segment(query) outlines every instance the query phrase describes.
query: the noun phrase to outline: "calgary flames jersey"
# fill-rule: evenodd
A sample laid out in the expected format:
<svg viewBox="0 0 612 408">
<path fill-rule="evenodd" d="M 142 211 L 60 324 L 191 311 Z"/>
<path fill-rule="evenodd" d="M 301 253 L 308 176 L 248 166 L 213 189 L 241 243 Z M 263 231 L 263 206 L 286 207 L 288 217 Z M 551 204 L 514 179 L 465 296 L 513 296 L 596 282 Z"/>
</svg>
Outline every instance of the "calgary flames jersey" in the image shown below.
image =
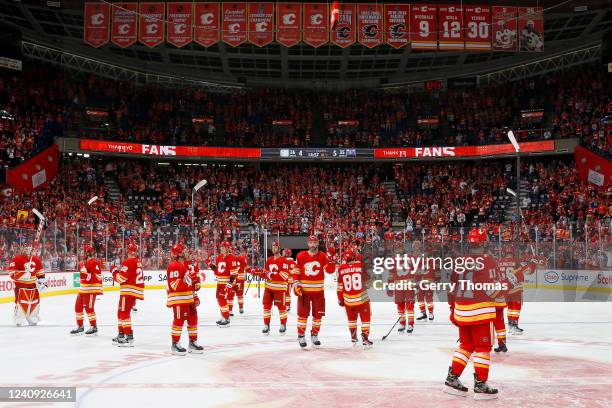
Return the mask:
<svg viewBox="0 0 612 408">
<path fill-rule="evenodd" d="M 288 280 L 288 284 L 291 285 L 293 284 L 295 279 L 298 274 L 299 276 L 299 270 L 297 267 L 297 263 L 292 258 L 286 257 L 284 258 L 288 261 L 289 268 L 289 272 L 290 272 Z"/>
<path fill-rule="evenodd" d="M 472 291 L 468 289 L 462 289 L 459 285 L 459 280 L 469 281 L 474 284 L 493 283 L 499 281 L 499 271 L 497 263 L 491 257 L 484 255 L 471 255 L 470 258 L 482 258 L 483 268 L 467 271 L 461 274 L 453 272 L 451 281 L 457 284 L 457 291 L 453 294 L 454 304 L 454 318 L 458 325 L 469 325 L 486 323 L 494 320 L 496 315 L 495 304 L 495 299 L 499 297 L 500 292 L 496 290 L 478 290 Z"/>
<path fill-rule="evenodd" d="M 79 289 L 80 293 L 94 294 L 98 295 L 103 293 L 102 274 L 99 261 L 95 258 L 92 258 L 85 262 L 81 262 L 79 270 L 80 270 L 80 287 Z"/>
<path fill-rule="evenodd" d="M 297 279 L 301 283 L 304 293 L 323 292 L 324 290 L 324 273 L 334 273 L 335 265 L 329 262 L 327 253 L 319 251 L 316 254 L 312 255 L 307 251 L 303 251 L 297 254 L 296 262 L 299 273 Z"/>
<path fill-rule="evenodd" d="M 140 300 L 144 300 L 144 279 L 142 267 L 140 262 L 136 256 L 123 261 L 121 267 L 115 269 L 113 273 L 113 277 L 116 282 L 120 284 L 120 295 L 123 296 L 132 297 Z"/>
<path fill-rule="evenodd" d="M 172 261 L 168 266 L 167 271 L 167 307 L 172 307 L 176 305 L 186 305 L 194 303 L 194 287 L 197 277 L 189 271 L 189 267 L 184 263 L 176 261 Z M 185 275 L 189 274 L 193 279 L 191 284 L 187 284 L 185 281 Z"/>
<path fill-rule="evenodd" d="M 29 257 L 23 254 L 19 254 L 13 258 L 9 266 L 9 275 L 15 282 L 18 287 L 27 288 L 36 288 L 36 278 L 44 278 L 45 276 L 41 260 L 36 256 L 32 256 L 31 261 Z"/>
<path fill-rule="evenodd" d="M 267 259 L 264 268 L 264 272 L 266 276 L 265 289 L 273 291 L 283 292 L 287 291 L 287 287 L 290 274 L 290 263 L 283 257 L 276 258 L 272 256 Z"/>
<path fill-rule="evenodd" d="M 223 255 L 221 254 L 217 256 L 216 263 L 216 267 L 214 271 L 216 279 L 219 284 L 225 284 L 230 283 L 231 278 L 235 278 L 237 269 L 238 262 L 235 255 L 231 254 Z"/>
<path fill-rule="evenodd" d="M 245 273 L 247 265 L 247 262 L 245 257 L 241 255 L 235 257 L 237 266 L 238 266 L 237 271 L 236 279 L 239 281 L 244 281 L 246 280 Z"/>
<path fill-rule="evenodd" d="M 357 306 L 369 301 L 366 285 L 367 281 L 367 277 L 359 260 L 339 265 L 337 281 L 337 295 L 339 301 L 343 301 L 346 306 Z"/>
</svg>

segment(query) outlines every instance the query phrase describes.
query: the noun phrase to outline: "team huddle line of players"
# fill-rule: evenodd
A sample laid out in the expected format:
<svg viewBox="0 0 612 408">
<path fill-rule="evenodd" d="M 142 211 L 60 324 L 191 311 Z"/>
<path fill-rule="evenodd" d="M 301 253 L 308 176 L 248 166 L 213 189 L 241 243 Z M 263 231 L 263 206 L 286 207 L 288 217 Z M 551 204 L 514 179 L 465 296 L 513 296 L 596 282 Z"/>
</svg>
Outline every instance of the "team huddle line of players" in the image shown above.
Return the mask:
<svg viewBox="0 0 612 408">
<path fill-rule="evenodd" d="M 229 327 L 234 297 L 238 298 L 239 312 L 243 314 L 245 277 L 247 272 L 265 281 L 263 304 L 264 336 L 270 333 L 271 310 L 274 303 L 279 312 L 281 336 L 286 333 L 287 312 L 291 304 L 291 291 L 297 298 L 297 337 L 300 348 L 307 347 L 306 335 L 307 321 L 311 318 L 311 344 L 316 347 L 322 345 L 318 337 L 325 312 L 324 275 L 337 273 L 337 296 L 339 305 L 345 308 L 352 344 L 358 344 L 358 323 L 361 323 L 361 341 L 365 349 L 373 345 L 369 338 L 371 313 L 368 292 L 371 282 L 356 247 L 348 247 L 340 260 L 332 246 L 325 252 L 319 250 L 319 238 L 313 235 L 308 238 L 308 250 L 299 252 L 295 260 L 291 259 L 291 249 L 282 250 L 279 241 L 272 244 L 272 255 L 267 259 L 263 268 L 248 268 L 244 255 L 234 255 L 230 242 L 223 242 L 214 262 L 209 258 L 204 261 L 214 273 L 216 280 L 216 297 L 222 317 L 216 322 L 219 327 Z M 497 352 L 507 352 L 503 309 L 508 305 L 509 326 L 515 335 L 523 332 L 518 326 L 524 275 L 534 271 L 526 266 L 516 269 L 511 262 L 498 262 L 483 253 L 487 235 L 476 228 L 467 236 L 475 255 L 483 258 L 484 268 L 461 277 L 479 283 L 504 280 L 505 292 L 491 290 L 478 295 L 460 291 L 449 293 L 450 321 L 459 328 L 459 347 L 455 350 L 445 383 L 447 393 L 466 396 L 468 389 L 458 379 L 471 358 L 475 373 L 474 397 L 478 399 L 495 398 L 498 391 L 487 384 L 494 332 L 498 343 Z M 181 242 L 171 249 L 172 260 L 167 268 L 167 305 L 173 312 L 171 331 L 171 354 L 203 353 L 203 347 L 198 344 L 198 294 L 204 277 L 193 254 L 187 251 Z M 126 249 L 128 256 L 121 264 L 111 269 L 113 280 L 118 283 L 120 293 L 117 311 L 118 333 L 111 344 L 121 347 L 134 347 L 131 314 L 137 300 L 144 300 L 144 273 L 137 255 L 138 247 L 131 242 Z M 39 257 L 19 254 L 11 262 L 9 273 L 15 284 L 15 320 L 17 325 L 37 325 L 40 299 L 39 289 L 44 287 L 45 274 Z M 80 264 L 80 287 L 75 304 L 77 326 L 70 334 L 94 336 L 98 333 L 95 309 L 96 297 L 103 292 L 101 267 L 92 245 L 84 245 L 84 259 Z M 395 290 L 387 293 L 397 303 L 399 333 L 413 331 L 415 298 L 420 301 L 421 316 L 417 320 L 434 319 L 433 291 Z M 388 278 L 390 282 L 417 280 L 439 281 L 437 271 L 429 270 L 418 278 L 400 269 L 391 269 Z M 188 332 L 188 349 L 182 346 L 180 341 L 185 324 Z M 84 324 L 86 316 L 91 327 L 85 333 Z M 452 279 L 458 280 L 457 274 L 453 274 Z"/>
</svg>

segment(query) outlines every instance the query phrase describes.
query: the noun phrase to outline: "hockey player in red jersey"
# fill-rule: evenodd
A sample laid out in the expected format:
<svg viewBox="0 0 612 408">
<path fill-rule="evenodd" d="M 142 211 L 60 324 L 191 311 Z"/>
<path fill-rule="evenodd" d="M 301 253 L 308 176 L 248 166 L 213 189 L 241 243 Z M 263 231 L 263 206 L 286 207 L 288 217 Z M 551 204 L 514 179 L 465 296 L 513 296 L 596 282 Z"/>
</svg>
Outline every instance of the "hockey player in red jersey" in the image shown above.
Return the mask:
<svg viewBox="0 0 612 408">
<path fill-rule="evenodd" d="M 279 242 L 275 241 L 272 246 L 272 255 L 267 259 L 263 270 L 260 274 L 265 280 L 265 288 L 263 298 L 264 329 L 262 331 L 263 335 L 268 335 L 270 331 L 270 325 L 272 304 L 275 303 L 279 311 L 280 323 L 279 334 L 284 335 L 286 331 L 287 314 L 285 304 L 285 298 L 291 270 L 289 262 L 281 255 L 281 247 Z"/>
<path fill-rule="evenodd" d="M 215 323 L 220 327 L 229 327 L 230 320 L 229 319 L 230 315 L 229 311 L 228 300 L 234 281 L 235 277 L 232 271 L 232 267 L 236 262 L 235 257 L 231 252 L 232 247 L 228 241 L 223 241 L 220 248 L 221 253 L 216 257 L 216 264 L 212 264 L 209 259 L 207 263 L 214 273 L 217 281 L 216 296 L 218 304 L 220 308 L 221 315 L 221 319 Z"/>
<path fill-rule="evenodd" d="M 237 298 L 238 305 L 240 314 L 244 314 L 244 289 L 246 277 L 247 262 L 245 253 L 241 253 L 235 256 L 233 269 L 236 269 L 235 281 L 231 291 L 229 305 L 230 311 L 230 315 L 234 315 L 233 314 L 234 299 Z"/>
<path fill-rule="evenodd" d="M 509 333 L 515 335 L 522 335 L 524 330 L 518 326 L 519 319 L 522 307 L 523 297 L 522 281 L 517 283 L 519 288 L 513 293 L 507 295 L 506 298 L 508 310 L 507 309 L 507 314 Z M 518 269 L 514 272 L 516 276 L 521 276 L 530 275 L 536 272 L 537 265 L 546 263 L 544 258 L 534 256 L 523 259 Z"/>
<path fill-rule="evenodd" d="M 298 317 L 297 321 L 298 341 L 301 347 L 306 347 L 305 333 L 308 317 L 312 314 L 312 321 L 311 338 L 313 346 L 320 346 L 318 335 L 320 329 L 322 318 L 325 314 L 324 279 L 324 273 L 334 273 L 335 269 L 335 264 L 328 259 L 328 254 L 319 250 L 319 241 L 316 236 L 312 235 L 308 239 L 308 250 L 300 252 L 297 256 L 296 261 L 299 272 L 295 278 L 294 289 L 294 293 L 298 296 L 297 303 L 298 307 L 297 311 Z M 333 248 L 328 248 L 329 255 L 333 257 L 334 253 Z"/>
<path fill-rule="evenodd" d="M 285 298 L 286 311 L 289 312 L 291 309 L 291 290 L 293 286 L 294 281 L 294 277 L 298 271 L 297 270 L 297 265 L 295 261 L 292 257 L 292 250 L 286 247 L 283 251 L 283 256 L 287 261 L 289 265 L 290 276 L 289 276 L 286 295 Z"/>
<path fill-rule="evenodd" d="M 473 361 L 475 373 L 474 399 L 486 399 L 497 398 L 498 390 L 487 385 L 492 344 L 493 322 L 495 318 L 495 309 L 494 294 L 478 292 L 478 296 L 475 296 L 476 292 L 465 292 L 457 288 L 453 294 L 449 293 L 449 302 L 451 306 L 451 322 L 459 327 L 459 347 L 455 350 L 445 383 L 445 392 L 456 395 L 465 396 L 468 390 L 461 382 L 459 378 L 471 357 Z M 468 241 L 472 248 L 471 258 L 481 257 L 482 267 L 459 275 L 457 272 L 453 272 L 452 281 L 457 284 L 459 280 L 468 280 L 474 283 L 487 282 L 489 274 L 496 274 L 498 268 L 495 261 L 484 254 L 484 245 L 486 241 L 486 233 L 475 229 L 469 232 Z"/>
<path fill-rule="evenodd" d="M 369 339 L 371 314 L 369 297 L 367 293 L 368 277 L 363 268 L 362 262 L 356 259 L 356 255 L 352 249 L 348 249 L 343 256 L 344 260 L 338 269 L 337 286 L 337 294 L 339 305 L 345 308 L 347 315 L 350 334 L 353 345 L 357 344 L 358 340 L 357 335 L 357 320 L 361 319 L 361 331 L 362 343 L 365 348 L 371 347 L 373 343 Z"/>
<path fill-rule="evenodd" d="M 123 262 L 120 267 L 113 268 L 112 273 L 114 281 L 120 284 L 120 295 L 118 309 L 118 336 L 113 339 L 113 344 L 122 347 L 133 347 L 134 343 L 134 339 L 131 321 L 131 313 L 136 301 L 144 299 L 144 277 L 141 263 L 137 256 L 138 248 L 134 243 L 127 244 L 127 253 L 128 257 Z"/>
<path fill-rule="evenodd" d="M 34 327 L 39 321 L 40 299 L 40 291 L 46 287 L 46 280 L 44 270 L 40 258 L 32 253 L 37 249 L 35 245 L 30 249 L 31 255 L 27 255 L 23 252 L 18 254 L 11 260 L 8 270 L 10 278 L 14 281 L 15 302 L 14 319 L 16 325 L 21 326 L 27 323 Z"/>
<path fill-rule="evenodd" d="M 417 292 L 417 299 L 419 304 L 420 316 L 415 320 L 424 320 L 429 319 L 429 321 L 434 321 L 434 313 L 433 290 L 429 289 L 423 289 L 419 288 Z M 420 281 L 435 282 L 439 281 L 440 271 L 433 261 L 429 265 L 425 265 L 420 275 Z M 433 258 L 440 257 L 440 252 L 435 250 L 427 253 Z"/>
<path fill-rule="evenodd" d="M 69 333 L 72 335 L 80 335 L 84 333 L 84 318 L 86 313 L 90 326 L 85 335 L 89 336 L 96 336 L 98 331 L 97 326 L 97 320 L 95 312 L 95 307 L 96 297 L 103 294 L 103 290 L 102 273 L 99 261 L 94 255 L 94 250 L 93 246 L 89 244 L 85 244 L 83 249 L 84 259 L 79 265 L 80 277 L 80 285 L 75 304 L 76 322 L 78 326 Z"/>
<path fill-rule="evenodd" d="M 203 353 L 203 347 L 197 343 L 198 331 L 198 319 L 197 308 L 198 299 L 196 293 L 200 288 L 200 277 L 192 264 L 188 264 L 184 254 L 185 249 L 182 243 L 178 243 L 173 247 L 171 251 L 173 259 L 168 266 L 167 271 L 167 307 L 172 308 L 173 312 L 173 320 L 171 334 L 171 350 L 172 354 L 181 355 L 186 355 L 187 351 L 197 354 Z M 187 327 L 189 342 L 187 350 L 179 343 L 185 323 L 187 323 Z"/>
<path fill-rule="evenodd" d="M 408 287 L 409 283 L 416 284 L 416 275 L 407 270 L 393 266 L 388 273 L 388 283 L 394 283 L 394 290 L 387 290 L 387 294 L 393 298 L 396 305 L 399 318 L 399 325 L 398 332 L 401 333 L 407 332 L 409 334 L 413 333 L 415 320 L 414 311 L 416 292 Z"/>
</svg>

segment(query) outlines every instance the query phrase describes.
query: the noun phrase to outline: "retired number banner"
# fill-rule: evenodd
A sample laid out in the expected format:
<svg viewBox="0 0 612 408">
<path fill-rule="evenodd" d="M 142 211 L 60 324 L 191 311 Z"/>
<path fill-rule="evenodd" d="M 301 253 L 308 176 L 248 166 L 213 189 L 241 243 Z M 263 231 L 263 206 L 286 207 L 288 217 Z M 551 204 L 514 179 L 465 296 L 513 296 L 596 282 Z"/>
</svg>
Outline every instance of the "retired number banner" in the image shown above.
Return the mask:
<svg viewBox="0 0 612 408">
<path fill-rule="evenodd" d="M 195 42 L 205 47 L 209 47 L 215 44 L 219 41 L 220 21 L 220 8 L 219 3 L 195 3 L 194 8 L 194 19 L 195 23 L 194 38 Z"/>
<path fill-rule="evenodd" d="M 331 29 L 331 42 L 343 48 L 345 48 L 355 43 L 356 39 L 355 26 L 355 4 L 346 4 L 342 3 L 337 9 L 331 11 L 337 13 L 334 20 L 334 25 Z"/>
<path fill-rule="evenodd" d="M 111 41 L 118 46 L 124 48 L 134 44 L 137 40 L 137 25 L 138 3 L 113 3 L 112 8 Z"/>
<path fill-rule="evenodd" d="M 139 3 L 139 41 L 143 44 L 149 47 L 154 47 L 162 43 L 165 37 L 165 3 L 161 2 L 154 3 Z"/>
<path fill-rule="evenodd" d="M 415 49 L 437 49 L 437 32 L 438 28 L 437 23 L 437 7 L 429 5 L 411 5 L 410 29 L 412 48 Z"/>
<path fill-rule="evenodd" d="M 168 27 L 167 38 L 167 42 L 179 48 L 191 43 L 193 39 L 193 7 L 191 2 L 182 2 L 178 3 L 167 3 L 167 21 Z"/>
<path fill-rule="evenodd" d="M 303 6 L 303 28 L 304 32 L 303 37 L 304 42 L 309 45 L 316 48 L 327 43 L 329 39 L 328 22 L 329 24 L 329 11 L 327 3 L 305 3 Z"/>
<path fill-rule="evenodd" d="M 302 11 L 302 6 L 298 3 L 277 3 L 276 18 L 276 41 L 281 44 L 287 47 L 293 46 L 299 43 L 302 37 L 301 33 Z"/>
<path fill-rule="evenodd" d="M 465 39 L 463 27 L 463 9 L 461 6 L 447 5 L 441 5 L 438 7 L 439 13 L 439 24 L 440 28 L 439 39 L 439 49 L 444 50 L 463 50 L 465 46 Z"/>
<path fill-rule="evenodd" d="M 224 2 L 222 5 L 222 38 L 223 42 L 235 47 L 244 43 L 247 39 L 247 4 L 243 2 Z"/>
<path fill-rule="evenodd" d="M 92 47 L 97 48 L 108 43 L 110 31 L 110 5 L 107 3 L 85 3 L 84 8 L 84 42 Z"/>
<path fill-rule="evenodd" d="M 489 6 L 465 6 L 465 48 L 468 50 L 491 50 L 491 10 Z"/>
<path fill-rule="evenodd" d="M 383 41 L 383 4 L 357 4 L 358 42 L 366 47 L 371 48 L 381 45 Z"/>
<path fill-rule="evenodd" d="M 542 52 L 544 49 L 543 9 L 540 7 L 518 7 L 519 21 L 519 28 L 520 38 L 519 42 L 520 46 L 520 51 L 535 52 Z"/>
<path fill-rule="evenodd" d="M 410 13 L 410 5 L 406 4 L 385 4 L 385 25 L 384 32 L 385 42 L 395 49 L 400 48 L 407 45 L 409 42 L 409 27 L 410 23 L 409 19 Z"/>
<path fill-rule="evenodd" d="M 248 41 L 260 47 L 270 44 L 274 39 L 274 3 L 270 2 L 253 2 L 248 4 L 248 18 L 249 24 Z"/>
<path fill-rule="evenodd" d="M 517 51 L 518 40 L 517 33 L 517 7 L 507 7 L 493 6 L 492 11 L 493 43 L 492 47 L 494 51 Z"/>
</svg>

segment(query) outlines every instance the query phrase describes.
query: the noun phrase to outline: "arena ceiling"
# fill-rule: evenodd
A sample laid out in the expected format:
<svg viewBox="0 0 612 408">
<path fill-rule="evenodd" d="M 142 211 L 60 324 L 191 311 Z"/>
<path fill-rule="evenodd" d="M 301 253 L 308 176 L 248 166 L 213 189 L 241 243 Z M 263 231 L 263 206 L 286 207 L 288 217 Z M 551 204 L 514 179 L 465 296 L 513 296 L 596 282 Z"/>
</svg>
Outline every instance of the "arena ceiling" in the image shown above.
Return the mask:
<svg viewBox="0 0 612 408">
<path fill-rule="evenodd" d="M 46 1 L 1 0 L 0 19 L 21 29 L 24 41 L 99 61 L 104 61 L 141 72 L 147 72 L 229 85 L 246 86 L 264 85 L 327 88 L 390 86 L 431 79 L 478 75 L 512 66 L 545 59 L 563 52 L 600 44 L 602 35 L 612 24 L 612 11 L 606 1 L 474 1 L 473 4 L 486 4 L 539 5 L 545 8 L 545 53 L 533 53 L 414 51 L 407 47 L 398 50 L 385 45 L 370 49 L 357 44 L 345 49 L 329 44 L 316 49 L 304 44 L 288 48 L 275 43 L 262 48 L 249 44 L 233 47 L 220 43 L 209 48 L 202 47 L 194 43 L 180 49 L 165 43 L 153 49 L 139 44 L 124 49 L 111 44 L 96 50 L 83 43 L 83 1 L 61 1 L 61 7 L 48 6 Z M 586 5 L 585 10 L 574 9 Z"/>
</svg>

